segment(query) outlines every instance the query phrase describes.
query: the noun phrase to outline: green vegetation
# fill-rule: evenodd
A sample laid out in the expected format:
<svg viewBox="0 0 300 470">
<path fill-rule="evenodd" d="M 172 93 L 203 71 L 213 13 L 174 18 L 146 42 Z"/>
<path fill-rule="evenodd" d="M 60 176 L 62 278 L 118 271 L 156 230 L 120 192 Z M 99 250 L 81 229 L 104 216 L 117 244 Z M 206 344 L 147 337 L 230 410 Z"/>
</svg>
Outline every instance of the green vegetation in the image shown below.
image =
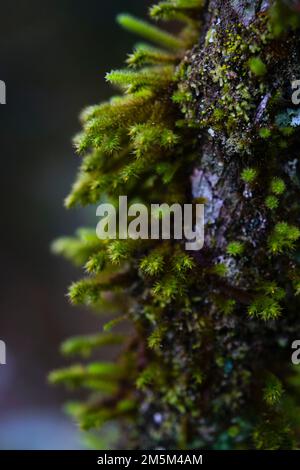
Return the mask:
<svg viewBox="0 0 300 470">
<path fill-rule="evenodd" d="M 242 180 L 246 183 L 252 183 L 255 179 L 257 176 L 257 170 L 253 168 L 245 168 L 242 173 L 241 176 Z"/>
<path fill-rule="evenodd" d="M 262 76 L 266 74 L 267 73 L 267 69 L 266 66 L 260 57 L 254 57 L 249 60 L 249 65 L 251 72 L 258 76 Z"/>
</svg>

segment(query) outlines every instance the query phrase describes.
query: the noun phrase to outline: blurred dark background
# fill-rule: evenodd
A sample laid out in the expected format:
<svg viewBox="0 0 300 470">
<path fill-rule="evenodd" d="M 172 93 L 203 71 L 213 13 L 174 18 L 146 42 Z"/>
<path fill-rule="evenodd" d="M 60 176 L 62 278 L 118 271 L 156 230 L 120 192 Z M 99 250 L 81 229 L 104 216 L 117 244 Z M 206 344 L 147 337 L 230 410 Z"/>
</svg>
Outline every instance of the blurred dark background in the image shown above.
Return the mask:
<svg viewBox="0 0 300 470">
<path fill-rule="evenodd" d="M 72 148 L 71 137 L 80 130 L 77 116 L 83 107 L 106 99 L 112 92 L 105 83 L 104 74 L 111 69 L 122 66 L 136 39 L 120 29 L 114 20 L 118 12 L 127 11 L 145 17 L 150 1 L 130 0 L 18 0 L 1 0 L 0 61 L 0 80 L 5 81 L 7 89 L 7 105 L 0 105 L 1 167 L 1 228 L 0 259 L 1 263 L 0 320 L 0 339 L 7 343 L 7 365 L 0 365 L 0 449 L 75 449 L 81 446 L 79 431 L 62 412 L 62 405 L 66 397 L 64 391 L 48 386 L 46 376 L 51 369 L 65 365 L 58 351 L 61 340 L 73 335 L 94 332 L 100 327 L 100 319 L 87 312 L 69 306 L 65 294 L 70 282 L 79 278 L 80 272 L 50 253 L 51 241 L 61 235 L 72 234 L 77 227 L 92 224 L 94 215 L 88 210 L 75 210 L 68 212 L 63 208 L 63 201 L 73 180 L 79 161 Z"/>
</svg>

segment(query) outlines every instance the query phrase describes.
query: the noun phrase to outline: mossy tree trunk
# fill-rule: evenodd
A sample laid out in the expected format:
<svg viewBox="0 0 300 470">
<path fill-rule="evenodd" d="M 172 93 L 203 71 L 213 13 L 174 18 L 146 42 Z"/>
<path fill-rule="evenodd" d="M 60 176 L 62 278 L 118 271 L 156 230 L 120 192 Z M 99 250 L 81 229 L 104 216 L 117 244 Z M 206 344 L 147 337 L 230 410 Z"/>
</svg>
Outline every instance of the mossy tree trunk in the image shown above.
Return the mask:
<svg viewBox="0 0 300 470">
<path fill-rule="evenodd" d="M 85 427 L 98 427 L 107 421 L 133 418 L 133 445 L 142 448 L 235 448 L 282 449 L 295 447 L 299 439 L 300 397 L 295 385 L 299 384 L 299 372 L 291 370 L 291 345 L 300 330 L 299 313 L 300 274 L 299 259 L 299 171 L 300 110 L 292 101 L 292 83 L 300 78 L 299 2 L 228 0 L 168 0 L 152 8 L 152 17 L 182 20 L 187 25 L 178 38 L 123 14 L 119 20 L 125 27 L 165 47 L 167 51 L 139 46 L 127 61 L 132 70 L 114 71 L 106 78 L 124 91 L 125 96 L 87 110 L 83 115 L 83 132 L 76 140 L 77 149 L 85 156 L 78 178 L 66 205 L 97 203 L 103 194 L 115 201 L 118 194 L 127 194 L 132 201 L 138 196 L 143 202 L 201 202 L 205 204 L 205 243 L 202 251 L 186 253 L 183 242 L 173 240 L 163 243 L 122 240 L 100 243 L 92 232 L 81 231 L 76 239 L 65 239 L 57 243 L 56 250 L 79 264 L 84 264 L 90 277 L 71 286 L 70 297 L 73 302 L 98 306 L 103 292 L 114 289 L 132 299 L 121 304 L 128 318 L 134 323 L 136 333 L 126 345 L 118 365 L 99 364 L 56 372 L 52 376 L 53 381 L 82 386 L 112 389 L 112 397 L 93 399 L 73 412 Z M 66 353 L 89 353 L 96 347 L 117 342 L 121 339 L 111 334 L 71 340 L 63 346 Z"/>
</svg>

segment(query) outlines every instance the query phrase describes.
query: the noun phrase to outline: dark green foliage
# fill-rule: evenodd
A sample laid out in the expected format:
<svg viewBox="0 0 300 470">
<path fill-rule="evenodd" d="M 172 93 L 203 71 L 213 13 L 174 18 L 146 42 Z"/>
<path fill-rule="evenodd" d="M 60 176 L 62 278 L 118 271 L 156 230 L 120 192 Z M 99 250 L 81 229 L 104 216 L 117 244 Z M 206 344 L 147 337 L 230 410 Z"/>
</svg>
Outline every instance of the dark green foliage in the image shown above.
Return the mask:
<svg viewBox="0 0 300 470">
<path fill-rule="evenodd" d="M 241 176 L 242 180 L 246 183 L 252 183 L 255 179 L 257 176 L 257 170 L 253 168 L 245 168 L 242 173 Z"/>
<path fill-rule="evenodd" d="M 270 195 L 272 196 L 268 196 L 265 200 L 265 203 L 267 207 L 271 210 L 274 210 L 278 208 L 279 202 L 277 197 Z"/>
<path fill-rule="evenodd" d="M 295 242 L 299 239 L 300 235 L 300 231 L 297 227 L 289 225 L 285 222 L 280 222 L 275 225 L 273 232 L 270 236 L 268 242 L 270 250 L 274 253 L 281 253 L 285 250 L 293 250 L 295 247 Z"/>
<path fill-rule="evenodd" d="M 99 248 L 99 240 L 96 235 L 95 230 L 91 229 L 79 229 L 77 232 L 77 237 L 75 238 L 68 237 L 62 238 L 58 240 L 52 244 L 52 251 L 56 254 L 62 255 L 75 264 L 79 266 L 84 264 L 89 258 L 93 252 Z"/>
<path fill-rule="evenodd" d="M 95 386 L 97 389 L 100 383 L 106 390 L 106 387 L 111 388 L 110 385 L 109 380 L 113 378 L 116 379 L 120 376 L 121 370 L 118 366 L 114 364 L 104 363 L 92 363 L 85 367 L 80 365 L 76 365 L 64 370 L 59 371 L 51 373 L 50 378 L 50 382 L 56 383 L 63 382 L 73 387 L 78 386 L 85 384 L 86 386 L 94 388 Z"/>
<path fill-rule="evenodd" d="M 108 422 L 122 423 L 128 436 L 128 446 L 143 448 L 242 448 L 277 449 L 295 447 L 295 429 L 284 416 L 292 396 L 286 384 L 289 376 L 288 347 L 297 332 L 300 288 L 299 245 L 299 182 L 294 162 L 298 160 L 299 129 L 290 125 L 296 115 L 286 108 L 286 83 L 300 73 L 300 62 L 292 66 L 286 52 L 292 49 L 295 58 L 297 40 L 291 31 L 297 27 L 295 12 L 288 11 L 280 18 L 281 2 L 273 2 L 270 10 L 262 12 L 247 25 L 228 12 L 219 1 L 205 3 L 200 0 L 167 0 L 151 8 L 151 16 L 156 19 L 178 19 L 184 28 L 175 36 L 129 15 L 119 15 L 118 20 L 125 28 L 158 45 L 138 44 L 127 60 L 128 68 L 110 72 L 106 78 L 121 93 L 109 101 L 87 109 L 81 115 L 83 130 L 73 141 L 82 161 L 78 177 L 66 201 L 67 207 L 117 201 L 119 195 L 128 194 L 128 202 L 205 203 L 208 217 L 204 250 L 188 254 L 180 241 L 98 240 L 93 230 L 80 230 L 75 238 L 64 238 L 53 245 L 53 250 L 85 268 L 87 277 L 71 285 L 68 296 L 73 304 L 86 304 L 101 312 L 108 311 L 108 299 L 113 307 L 114 317 L 105 325 L 103 333 L 67 340 L 62 347 L 63 354 L 88 357 L 102 347 L 119 346 L 120 353 L 115 363 L 97 363 L 74 366 L 51 374 L 51 382 L 92 389 L 92 393 L 85 403 L 69 405 L 68 410 L 84 428 L 99 427 Z M 127 319 L 131 326 L 125 340 L 113 328 Z M 274 82 L 274 70 L 278 70 L 278 80 Z M 192 174 L 193 191 L 189 188 Z"/>
<path fill-rule="evenodd" d="M 272 375 L 268 378 L 266 386 L 264 390 L 264 401 L 271 407 L 276 405 L 279 404 L 282 397 L 283 392 L 283 388 L 281 382 L 273 375 Z"/>
<path fill-rule="evenodd" d="M 128 65 L 133 68 L 138 68 L 147 65 L 172 64 L 176 62 L 176 56 L 163 50 L 148 46 L 149 45 L 141 44 L 137 45 L 132 54 L 130 54 L 127 60 Z"/>
<path fill-rule="evenodd" d="M 238 242 L 233 242 L 229 244 L 227 248 L 227 252 L 228 254 L 233 256 L 237 256 L 242 254 L 244 250 L 244 247 L 242 243 L 237 241 Z"/>
</svg>

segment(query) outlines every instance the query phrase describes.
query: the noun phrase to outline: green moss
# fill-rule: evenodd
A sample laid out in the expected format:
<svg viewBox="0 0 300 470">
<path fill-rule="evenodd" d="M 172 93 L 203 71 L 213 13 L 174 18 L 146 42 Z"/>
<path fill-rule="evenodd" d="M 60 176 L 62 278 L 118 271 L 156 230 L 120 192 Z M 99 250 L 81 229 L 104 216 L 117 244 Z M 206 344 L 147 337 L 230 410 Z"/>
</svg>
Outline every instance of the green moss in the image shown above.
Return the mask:
<svg viewBox="0 0 300 470">
<path fill-rule="evenodd" d="M 289 224 L 285 222 L 281 222 L 276 224 L 272 234 L 270 236 L 268 241 L 269 247 L 272 253 L 280 253 L 286 250 L 293 250 L 295 246 L 295 242 L 299 239 L 300 235 L 300 230 L 296 227 Z"/>
<path fill-rule="evenodd" d="M 279 204 L 278 198 L 274 196 L 269 196 L 265 199 L 265 203 L 268 209 L 273 210 L 277 209 L 277 208 Z"/>
<path fill-rule="evenodd" d="M 285 291 L 277 286 L 275 283 L 262 283 L 262 285 L 258 287 L 256 296 L 254 300 L 251 304 L 248 309 L 248 313 L 250 317 L 258 317 L 265 321 L 268 321 L 276 319 L 281 315 L 282 311 L 282 307 L 279 302 L 285 297 Z"/>
<path fill-rule="evenodd" d="M 242 254 L 244 250 L 244 245 L 240 242 L 236 241 L 228 244 L 227 249 L 227 253 L 232 256 L 237 256 Z"/>
<path fill-rule="evenodd" d="M 260 137 L 264 138 L 265 139 L 269 138 L 271 135 L 271 130 L 267 128 L 264 128 L 260 129 L 259 133 Z"/>
<path fill-rule="evenodd" d="M 276 177 L 275 179 L 274 177 L 271 183 L 271 192 L 278 196 L 279 195 L 280 195 L 285 192 L 286 187 L 284 181 L 280 178 Z"/>
<path fill-rule="evenodd" d="M 225 277 L 227 273 L 227 268 L 225 264 L 223 263 L 218 263 L 212 268 L 211 272 L 214 274 L 215 274 L 220 277 Z"/>
<path fill-rule="evenodd" d="M 298 28 L 300 24 L 300 20 L 299 15 L 296 11 L 292 9 L 292 3 L 288 6 L 288 2 L 284 2 L 279 0 L 274 3 L 269 11 L 269 28 L 273 35 L 277 38 L 291 29 L 294 30 Z"/>
<path fill-rule="evenodd" d="M 282 397 L 283 393 L 283 388 L 281 382 L 273 375 L 272 375 L 268 378 L 266 386 L 264 389 L 264 400 L 269 406 L 273 406 L 277 405 L 280 401 Z"/>
<path fill-rule="evenodd" d="M 136 18 L 131 15 L 126 14 L 122 14 L 117 17 L 117 20 L 122 27 L 138 35 L 139 36 L 158 44 L 160 46 L 169 48 L 172 50 L 184 47 L 184 44 L 174 36 L 142 20 Z"/>
<path fill-rule="evenodd" d="M 244 169 L 241 175 L 242 180 L 246 183 L 253 183 L 257 176 L 257 170 L 249 167 Z"/>
<path fill-rule="evenodd" d="M 267 69 L 266 66 L 260 57 L 254 57 L 250 59 L 249 60 L 249 67 L 252 73 L 259 77 L 264 75 L 267 73 Z"/>
<path fill-rule="evenodd" d="M 73 238 L 64 238 L 54 244 L 54 251 L 85 267 L 88 277 L 70 286 L 69 297 L 73 304 L 82 303 L 113 316 L 100 334 L 79 337 L 66 342 L 63 347 L 64 353 L 90 356 L 99 348 L 119 345 L 118 359 L 112 364 L 95 363 L 76 366 L 51 374 L 52 382 L 92 389 L 91 395 L 72 413 L 84 428 L 99 427 L 112 420 L 122 423 L 129 440 L 128 446 L 154 448 L 252 448 L 252 437 L 257 448 L 279 448 L 292 442 L 289 426 L 282 420 L 281 398 L 284 386 L 269 377 L 266 384 L 261 384 L 266 370 L 272 369 L 273 352 L 291 332 L 298 310 L 296 296 L 299 292 L 300 270 L 296 263 L 300 232 L 294 221 L 300 217 L 294 191 L 297 183 L 293 162 L 296 158 L 297 128 L 292 126 L 297 114 L 283 109 L 286 77 L 279 73 L 276 82 L 266 71 L 286 69 L 290 78 L 290 59 L 285 57 L 288 45 L 295 51 L 292 42 L 275 42 L 268 15 L 260 15 L 246 27 L 236 21 L 217 21 L 224 16 L 217 8 L 209 13 L 210 29 L 199 43 L 200 23 L 207 18 L 207 9 L 202 16 L 202 2 L 194 0 L 172 0 L 162 2 L 151 10 L 153 18 L 179 18 L 184 28 L 176 35 L 127 15 L 122 15 L 118 20 L 127 28 L 160 46 L 138 45 L 127 60 L 128 68 L 114 71 L 107 75 L 108 82 L 117 88 L 119 94 L 107 102 L 87 109 L 81 116 L 83 130 L 73 143 L 82 157 L 78 177 L 66 202 L 67 207 L 97 203 L 103 201 L 116 202 L 120 194 L 128 194 L 129 202 L 142 202 L 148 206 L 154 201 L 173 203 L 205 202 L 209 221 L 206 227 L 206 246 L 202 252 L 190 255 L 178 240 L 98 240 L 92 231 L 82 230 Z M 130 324 L 124 341 L 113 329 L 126 320 Z M 193 196 L 190 192 L 190 177 L 193 173 Z M 260 424 L 259 415 L 266 413 L 266 421 Z M 197 175 L 201 175 L 201 183 L 197 188 Z M 286 173 L 292 174 L 293 186 Z M 286 204 L 279 204 L 279 195 Z M 160 423 L 153 422 L 158 415 Z"/>
<path fill-rule="evenodd" d="M 222 26 L 214 25 L 207 34 L 206 39 L 207 55 L 203 56 L 202 62 L 199 66 L 199 82 L 203 84 L 204 90 L 211 86 L 210 82 L 219 86 L 219 93 L 214 95 L 213 103 L 205 99 L 200 104 L 201 114 L 194 117 L 192 109 L 196 108 L 193 103 L 183 103 L 181 107 L 190 121 L 195 118 L 196 123 L 202 127 L 211 128 L 217 131 L 224 131 L 231 136 L 231 145 L 236 147 L 237 153 L 246 151 L 249 137 L 247 130 L 251 130 L 254 108 L 254 100 L 265 93 L 265 85 L 262 77 L 259 87 L 257 87 L 256 74 L 249 78 L 249 63 L 257 66 L 255 70 L 262 73 L 262 65 L 253 57 L 253 53 L 263 51 L 264 46 L 270 39 L 270 35 L 266 28 L 267 18 L 261 17 L 257 23 L 252 23 L 246 31 L 240 23 L 224 30 Z M 189 68 L 186 72 L 188 82 Z M 217 53 L 221 50 L 222 54 Z"/>
</svg>

